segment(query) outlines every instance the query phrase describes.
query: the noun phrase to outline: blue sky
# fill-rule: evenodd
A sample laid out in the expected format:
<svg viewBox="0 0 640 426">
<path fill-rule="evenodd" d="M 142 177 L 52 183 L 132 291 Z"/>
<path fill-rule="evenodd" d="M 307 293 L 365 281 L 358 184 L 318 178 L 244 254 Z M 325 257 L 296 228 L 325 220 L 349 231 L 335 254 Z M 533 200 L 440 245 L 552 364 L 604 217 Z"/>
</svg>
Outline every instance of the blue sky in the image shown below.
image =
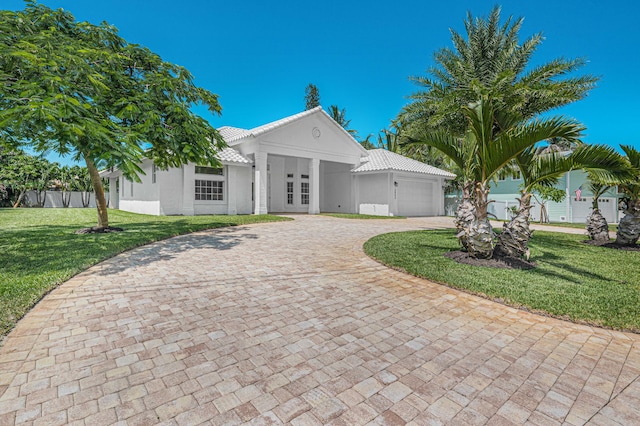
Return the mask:
<svg viewBox="0 0 640 426">
<path fill-rule="evenodd" d="M 413 75 L 424 75 L 427 68 L 433 64 L 433 53 L 440 48 L 451 46 L 449 28 L 464 33 L 463 21 L 468 10 L 475 16 L 486 16 L 496 2 L 481 0 L 447 1 L 378 1 L 326 0 L 322 2 L 281 1 L 157 0 L 40 0 L 48 7 L 69 9 L 78 19 L 97 23 L 105 20 L 116 26 L 127 41 L 146 46 L 167 60 L 184 66 L 192 72 L 198 84 L 218 94 L 223 110 L 222 117 L 213 117 L 205 110 L 196 110 L 216 127 L 224 125 L 251 128 L 304 110 L 304 89 L 309 82 L 319 87 L 323 108 L 333 104 L 345 108 L 352 127 L 363 137 L 387 127 L 416 88 L 407 78 Z M 640 92 L 637 75 L 640 68 L 640 29 L 636 20 L 640 13 L 640 4 L 632 0 L 604 1 L 584 0 L 506 0 L 501 3 L 503 16 L 525 17 L 520 39 L 541 31 L 546 38 L 532 59 L 532 66 L 559 57 L 585 57 L 589 63 L 579 72 L 601 76 L 599 84 L 586 99 L 556 111 L 576 119 L 587 126 L 585 142 L 613 145 L 630 144 L 640 148 L 637 126 Z M 20 0 L 1 0 L 2 9 L 22 9 L 25 5 Z"/>
</svg>

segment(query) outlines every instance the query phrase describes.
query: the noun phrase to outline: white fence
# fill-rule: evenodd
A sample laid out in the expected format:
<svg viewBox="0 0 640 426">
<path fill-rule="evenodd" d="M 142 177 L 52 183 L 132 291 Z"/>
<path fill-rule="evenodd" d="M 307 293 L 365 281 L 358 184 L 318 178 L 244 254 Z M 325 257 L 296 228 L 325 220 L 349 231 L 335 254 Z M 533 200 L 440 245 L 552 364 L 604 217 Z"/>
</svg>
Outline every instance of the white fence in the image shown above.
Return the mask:
<svg viewBox="0 0 640 426">
<path fill-rule="evenodd" d="M 45 201 L 44 208 L 60 208 L 64 207 L 62 199 L 62 191 L 47 191 L 45 195 Z M 70 196 L 69 208 L 84 208 L 81 197 L 82 193 L 77 191 L 73 191 L 69 193 L 67 191 L 66 196 Z M 27 191 L 23 200 L 23 204 L 27 206 L 37 206 L 37 197 L 35 191 Z M 92 191 L 89 195 L 89 202 L 88 207 L 92 208 L 96 208 L 95 197 Z M 109 198 L 109 193 L 105 191 L 105 196 L 108 204 Z"/>
<path fill-rule="evenodd" d="M 591 213 L 592 207 L 592 197 L 584 197 L 578 200 L 573 196 L 559 203 L 555 203 L 549 202 L 545 204 L 550 222 L 562 222 L 585 223 L 586 217 Z M 519 204 L 516 200 L 510 201 L 496 200 L 488 204 L 488 212 L 491 218 L 495 218 L 501 220 L 510 220 L 512 217 L 512 207 L 518 208 Z M 617 223 L 623 217 L 623 213 L 618 211 L 617 199 L 604 197 L 599 199 L 599 206 L 603 215 L 609 223 Z M 454 216 L 460 199 L 449 197 L 445 197 L 445 214 L 449 216 Z M 539 222 L 541 213 L 541 205 L 534 199 L 531 200 L 530 220 L 533 222 Z"/>
</svg>

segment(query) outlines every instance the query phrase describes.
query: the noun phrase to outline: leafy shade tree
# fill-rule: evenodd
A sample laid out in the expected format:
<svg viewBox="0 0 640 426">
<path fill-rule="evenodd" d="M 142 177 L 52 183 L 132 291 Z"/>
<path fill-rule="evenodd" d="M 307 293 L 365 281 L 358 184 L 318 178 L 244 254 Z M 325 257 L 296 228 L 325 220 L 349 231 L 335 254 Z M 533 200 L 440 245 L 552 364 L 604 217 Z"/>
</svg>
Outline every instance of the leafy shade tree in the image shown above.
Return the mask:
<svg viewBox="0 0 640 426">
<path fill-rule="evenodd" d="M 483 95 L 480 101 L 462 109 L 463 113 L 469 124 L 467 136 L 462 140 L 443 130 L 423 133 L 414 143 L 429 145 L 441 151 L 450 158 L 465 175 L 468 189 L 473 192 L 469 197 L 473 205 L 472 218 L 464 229 L 461 237 L 465 238 L 467 249 L 470 255 L 476 258 L 489 258 L 493 256 L 495 244 L 495 235 L 489 221 L 487 209 L 489 201 L 490 182 L 525 150 L 534 148 L 535 144 L 549 138 L 558 136 L 570 140 L 578 139 L 583 127 L 571 121 L 559 117 L 523 122 L 521 116 L 512 112 L 498 109 L 494 105 L 494 101 L 489 95 Z"/>
<path fill-rule="evenodd" d="M 113 26 L 103 23 L 99 25 L 77 21 L 67 10 L 55 10 L 28 0 L 24 11 L 0 11 L 0 140 L 10 146 L 28 145 L 36 152 L 55 152 L 61 155 L 71 155 L 72 160 L 85 162 L 95 191 L 98 216 L 98 228 L 108 228 L 107 204 L 97 167 L 117 167 L 130 179 L 139 180 L 143 158 L 151 158 L 159 168 L 177 167 L 188 162 L 220 165 L 215 153 L 225 145 L 222 136 L 205 120 L 191 112 L 193 104 L 204 104 L 213 115 L 222 112 L 216 95 L 195 85 L 192 76 L 185 68 L 166 62 L 146 48 L 125 41 Z"/>
<path fill-rule="evenodd" d="M 509 17 L 504 24 L 500 24 L 500 6 L 495 6 L 488 18 L 473 18 L 469 12 L 464 22 L 466 37 L 450 29 L 453 48 L 443 48 L 434 54 L 435 66 L 427 70 L 427 76 L 419 76 L 410 78 L 421 89 L 409 97 L 411 101 L 400 113 L 401 120 L 410 125 L 410 130 L 415 127 L 444 128 L 459 136 L 463 135 L 468 125 L 461 108 L 478 100 L 477 91 L 478 86 L 491 91 L 497 101 L 498 93 L 505 108 L 520 115 L 524 119 L 530 119 L 541 113 L 560 107 L 584 98 L 599 78 L 590 75 L 575 77 L 565 77 L 585 64 L 585 59 L 559 59 L 534 67 L 529 66 L 529 60 L 543 40 L 542 34 L 536 34 L 519 43 L 519 34 L 524 19 Z"/>
<path fill-rule="evenodd" d="M 336 105 L 331 105 L 329 108 L 328 113 L 334 121 L 335 121 L 345 129 L 352 137 L 357 138 L 357 131 L 349 128 L 351 120 L 346 120 L 346 108 L 341 109 Z"/>
<path fill-rule="evenodd" d="M 305 110 L 309 110 L 321 105 L 320 104 L 320 94 L 318 88 L 313 83 L 309 83 L 305 89 Z"/>
<path fill-rule="evenodd" d="M 635 245 L 640 237 L 640 151 L 628 145 L 620 146 L 626 155 L 626 161 L 631 171 L 632 175 L 630 179 L 625 179 L 619 187 L 620 191 L 625 194 L 626 200 L 624 212 L 624 216 L 619 223 L 616 238 L 616 244 L 626 246 L 631 246 Z"/>
<path fill-rule="evenodd" d="M 40 170 L 41 164 L 40 160 L 21 151 L 5 152 L 5 159 L 0 168 L 0 176 L 2 176 L 2 183 L 6 188 L 10 188 L 15 197 L 11 202 L 13 208 L 17 208 L 22 203 L 26 193 L 34 188 L 36 180 L 40 174 Z"/>
</svg>

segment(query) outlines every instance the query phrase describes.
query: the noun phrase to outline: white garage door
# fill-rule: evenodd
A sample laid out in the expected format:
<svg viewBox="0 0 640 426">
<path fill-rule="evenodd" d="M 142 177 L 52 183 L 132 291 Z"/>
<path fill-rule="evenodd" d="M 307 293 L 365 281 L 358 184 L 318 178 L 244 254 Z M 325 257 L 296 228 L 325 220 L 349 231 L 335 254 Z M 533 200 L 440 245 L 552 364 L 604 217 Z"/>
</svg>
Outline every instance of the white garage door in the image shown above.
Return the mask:
<svg viewBox="0 0 640 426">
<path fill-rule="evenodd" d="M 433 205 L 433 183 L 417 180 L 410 180 L 398 179 L 397 195 L 398 211 L 398 215 L 403 216 L 431 216 L 435 215 L 435 210 L 436 206 Z"/>
<path fill-rule="evenodd" d="M 574 196 L 571 200 L 572 216 L 572 223 L 585 223 L 588 216 L 591 212 L 592 208 L 592 203 L 593 197 L 583 197 L 578 202 Z M 616 219 L 616 214 L 617 204 L 615 198 L 600 198 L 598 201 L 600 210 L 608 223 L 615 223 Z"/>
</svg>

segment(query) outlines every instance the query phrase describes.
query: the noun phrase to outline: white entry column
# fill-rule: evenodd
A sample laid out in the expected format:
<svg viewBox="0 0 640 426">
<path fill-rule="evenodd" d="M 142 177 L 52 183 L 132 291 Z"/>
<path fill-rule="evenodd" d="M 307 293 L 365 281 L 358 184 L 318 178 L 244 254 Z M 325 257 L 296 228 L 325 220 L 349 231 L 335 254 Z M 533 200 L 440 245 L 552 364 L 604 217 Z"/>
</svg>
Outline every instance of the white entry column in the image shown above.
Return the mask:
<svg viewBox="0 0 640 426">
<path fill-rule="evenodd" d="M 320 198 L 320 169 L 319 171 L 320 160 L 316 158 L 312 158 L 309 163 L 310 189 L 310 200 L 308 214 L 319 214 L 320 212 L 319 204 Z"/>
<path fill-rule="evenodd" d="M 256 152 L 255 155 L 254 188 L 254 214 L 267 214 L 267 178 L 268 180 L 267 172 L 267 153 Z"/>
</svg>

